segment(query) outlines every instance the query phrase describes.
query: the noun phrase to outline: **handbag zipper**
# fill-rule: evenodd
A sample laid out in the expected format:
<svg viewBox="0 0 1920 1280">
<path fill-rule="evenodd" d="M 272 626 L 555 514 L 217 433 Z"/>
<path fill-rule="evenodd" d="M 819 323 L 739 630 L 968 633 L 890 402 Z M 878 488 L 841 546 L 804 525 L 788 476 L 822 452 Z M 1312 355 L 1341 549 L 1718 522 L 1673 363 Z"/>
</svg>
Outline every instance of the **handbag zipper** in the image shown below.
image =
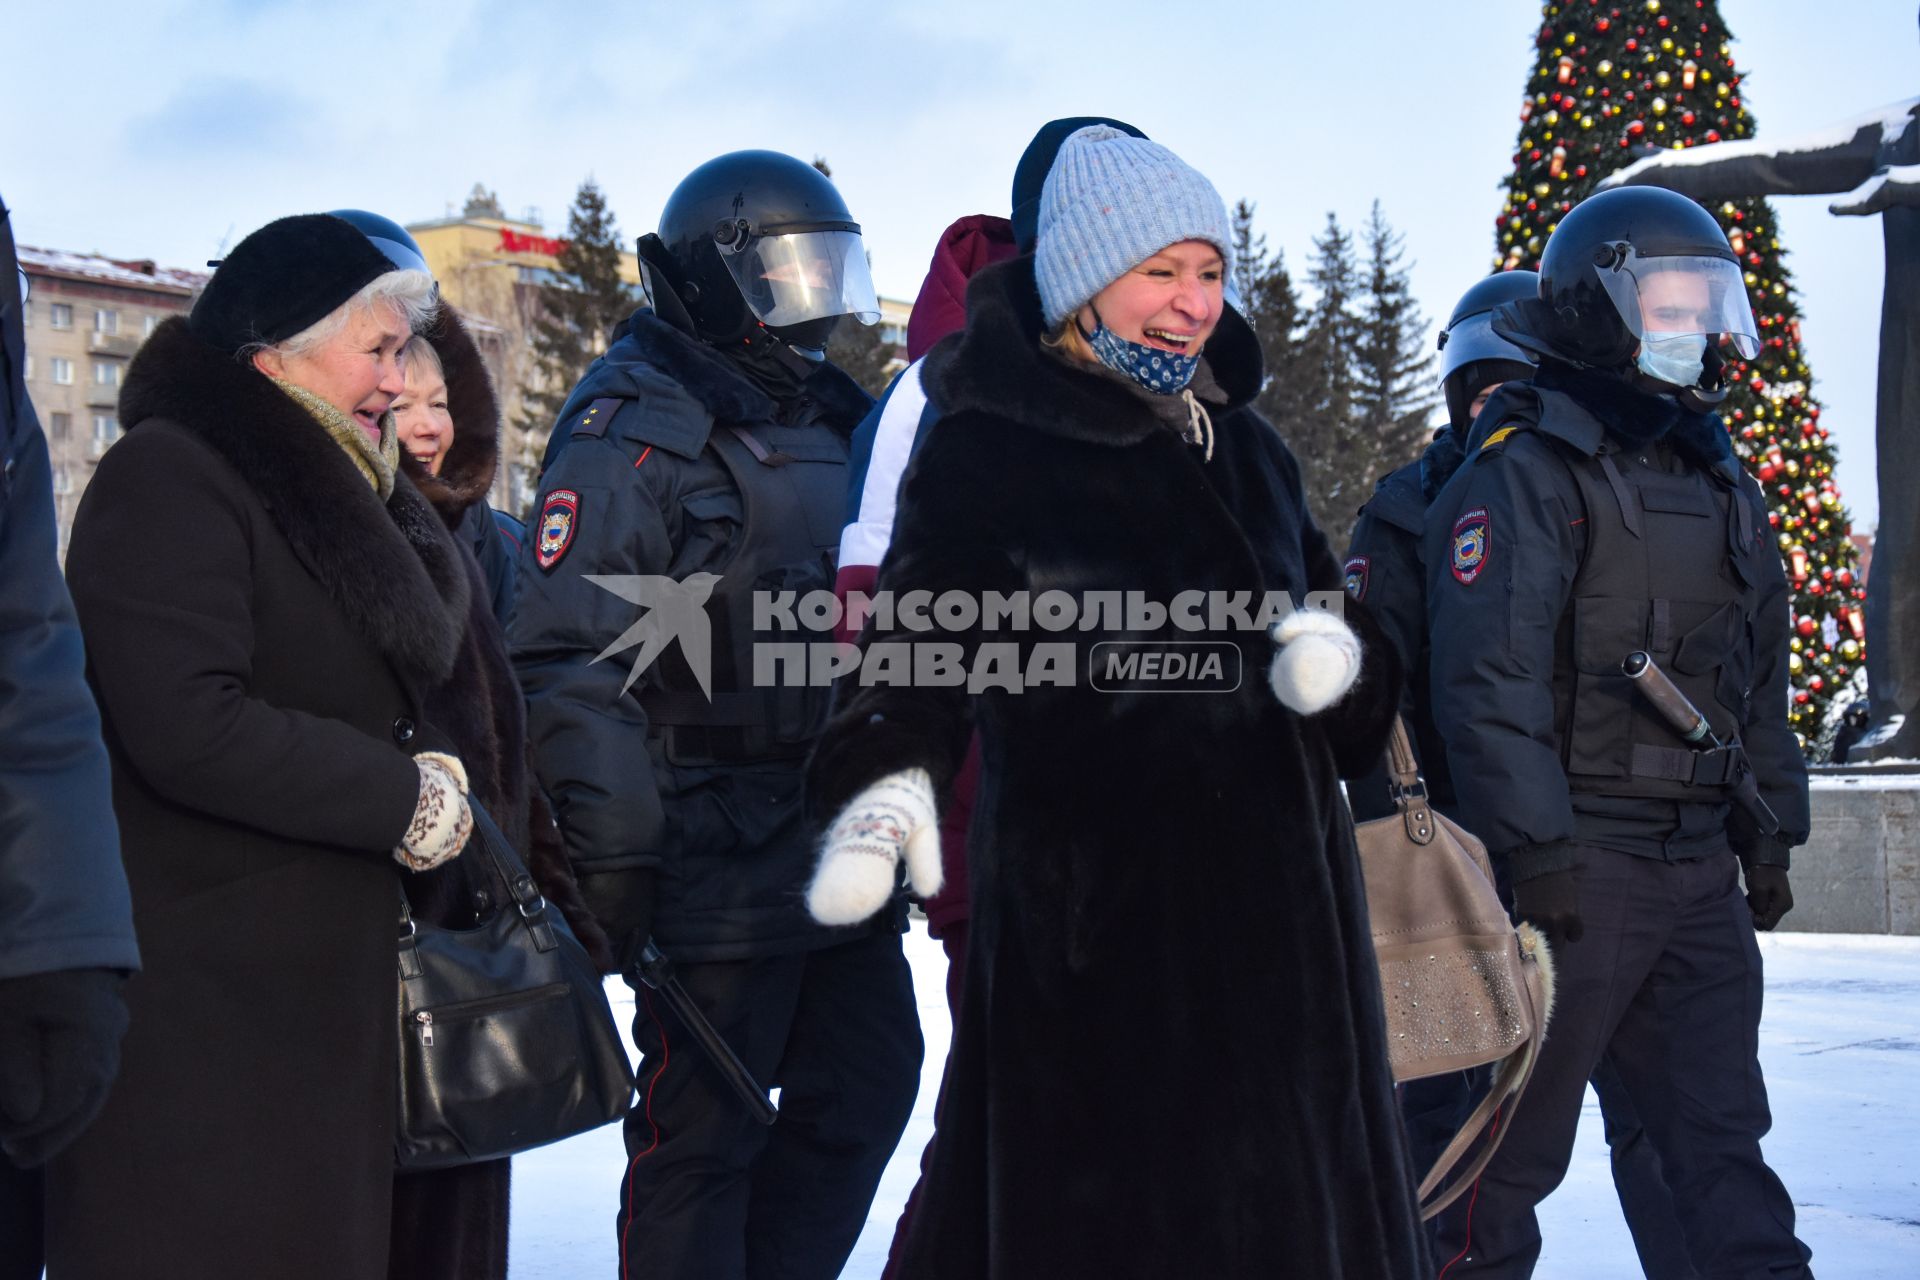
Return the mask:
<svg viewBox="0 0 1920 1280">
<path fill-rule="evenodd" d="M 467 1001 L 441 1007 L 438 1011 L 423 1009 L 412 1015 L 419 1028 L 423 1046 L 430 1048 L 434 1046 L 434 1029 L 436 1018 L 442 1020 L 480 1016 L 503 1009 L 564 997 L 570 990 L 568 983 L 553 983 L 530 989 Z"/>
</svg>

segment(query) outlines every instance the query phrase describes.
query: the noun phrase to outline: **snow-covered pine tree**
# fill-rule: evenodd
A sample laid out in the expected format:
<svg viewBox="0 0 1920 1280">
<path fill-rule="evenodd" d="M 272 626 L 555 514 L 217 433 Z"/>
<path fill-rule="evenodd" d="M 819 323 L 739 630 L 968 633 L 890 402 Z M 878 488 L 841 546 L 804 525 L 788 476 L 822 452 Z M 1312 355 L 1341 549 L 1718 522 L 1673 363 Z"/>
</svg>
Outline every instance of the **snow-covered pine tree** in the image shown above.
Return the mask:
<svg viewBox="0 0 1920 1280">
<path fill-rule="evenodd" d="M 1537 268 L 1541 251 L 1558 220 L 1606 176 L 1653 148 L 1679 148 L 1749 137 L 1755 132 L 1718 0 L 1546 0 L 1535 40 L 1537 55 L 1521 106 L 1521 124 L 1504 206 L 1496 219 L 1497 267 Z M 1857 685 L 1863 671 L 1864 593 L 1850 536 L 1850 517 L 1834 482 L 1834 455 L 1802 344 L 1799 313 L 1773 210 L 1764 197 L 1711 204 L 1742 264 L 1763 347 L 1756 360 L 1734 363 L 1735 388 L 1721 409 L 1739 455 L 1769 496 L 1770 516 L 1793 587 L 1792 722 L 1805 746 L 1817 738 L 1839 695 Z"/>
</svg>

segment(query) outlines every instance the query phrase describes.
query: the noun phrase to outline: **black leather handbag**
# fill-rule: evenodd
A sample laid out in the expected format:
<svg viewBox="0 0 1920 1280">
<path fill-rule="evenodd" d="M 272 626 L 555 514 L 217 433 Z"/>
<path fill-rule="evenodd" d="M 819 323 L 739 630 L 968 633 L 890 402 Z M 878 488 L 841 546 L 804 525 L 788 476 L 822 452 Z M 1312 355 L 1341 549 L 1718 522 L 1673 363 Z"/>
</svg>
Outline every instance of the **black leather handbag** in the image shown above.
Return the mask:
<svg viewBox="0 0 1920 1280">
<path fill-rule="evenodd" d="M 633 1073 L 600 978 L 563 918 L 545 902 L 525 867 L 491 818 L 474 803 L 474 833 L 463 856 L 487 856 L 510 891 L 511 900 L 475 929 L 457 930 L 414 920 L 402 887 L 399 920 L 399 1097 L 395 1149 L 398 1169 L 426 1170 L 500 1158 L 579 1134 L 623 1117 L 631 1101 Z"/>
</svg>

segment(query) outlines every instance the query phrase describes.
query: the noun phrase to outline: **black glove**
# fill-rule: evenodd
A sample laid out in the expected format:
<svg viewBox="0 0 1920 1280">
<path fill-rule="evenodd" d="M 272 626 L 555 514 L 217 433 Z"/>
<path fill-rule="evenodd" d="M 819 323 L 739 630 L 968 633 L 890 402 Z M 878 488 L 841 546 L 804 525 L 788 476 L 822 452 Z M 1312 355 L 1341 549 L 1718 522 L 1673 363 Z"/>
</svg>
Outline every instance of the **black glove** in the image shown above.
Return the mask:
<svg viewBox="0 0 1920 1280">
<path fill-rule="evenodd" d="M 1573 870 L 1561 869 L 1513 885 L 1514 912 L 1542 933 L 1551 945 L 1576 942 L 1583 936 L 1584 928 L 1578 909 L 1578 894 Z"/>
<path fill-rule="evenodd" d="M 1744 868 L 1746 895 L 1756 930 L 1771 931 L 1792 908 L 1793 900 L 1787 868 L 1767 863 L 1753 863 Z"/>
<path fill-rule="evenodd" d="M 582 871 L 578 877 L 581 896 L 588 909 L 605 931 L 615 960 L 624 969 L 650 936 L 657 895 L 657 872 L 650 869 L 629 869 L 620 871 L 593 873 Z"/>
<path fill-rule="evenodd" d="M 85 1129 L 103 1105 L 119 1066 L 119 1045 L 128 1023 L 120 973 L 103 968 L 48 972 L 0 980 L 0 1150 L 22 1169 L 37 1166 L 62 1150 Z"/>
</svg>

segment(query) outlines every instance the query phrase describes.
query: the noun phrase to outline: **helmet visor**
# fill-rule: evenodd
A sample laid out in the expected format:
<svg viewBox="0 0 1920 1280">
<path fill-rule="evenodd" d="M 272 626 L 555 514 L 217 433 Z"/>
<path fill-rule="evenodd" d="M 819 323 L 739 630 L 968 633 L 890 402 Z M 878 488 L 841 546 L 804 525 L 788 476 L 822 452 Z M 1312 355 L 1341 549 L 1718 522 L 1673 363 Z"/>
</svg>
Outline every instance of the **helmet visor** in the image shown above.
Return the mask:
<svg viewBox="0 0 1920 1280">
<path fill-rule="evenodd" d="M 1499 361 L 1530 365 L 1534 358 L 1527 352 L 1493 331 L 1491 324 L 1493 316 L 1492 310 L 1472 315 L 1460 321 L 1442 335 L 1440 378 L 1443 382 L 1468 364 L 1486 361 Z"/>
<path fill-rule="evenodd" d="M 840 315 L 853 315 L 861 324 L 872 325 L 879 319 L 879 307 L 859 232 L 843 230 L 825 230 L 754 237 L 740 252 L 721 254 L 735 282 L 756 317 L 768 327 L 777 328 Z"/>
<path fill-rule="evenodd" d="M 1760 352 L 1757 330 L 1741 271 L 1736 263 L 1718 257 L 1685 255 L 1639 257 L 1628 244 L 1613 265 L 1594 268 L 1623 321 L 1634 336 L 1643 339 L 1649 334 L 1698 334 L 1729 344 L 1742 359 L 1752 359 Z"/>
</svg>

